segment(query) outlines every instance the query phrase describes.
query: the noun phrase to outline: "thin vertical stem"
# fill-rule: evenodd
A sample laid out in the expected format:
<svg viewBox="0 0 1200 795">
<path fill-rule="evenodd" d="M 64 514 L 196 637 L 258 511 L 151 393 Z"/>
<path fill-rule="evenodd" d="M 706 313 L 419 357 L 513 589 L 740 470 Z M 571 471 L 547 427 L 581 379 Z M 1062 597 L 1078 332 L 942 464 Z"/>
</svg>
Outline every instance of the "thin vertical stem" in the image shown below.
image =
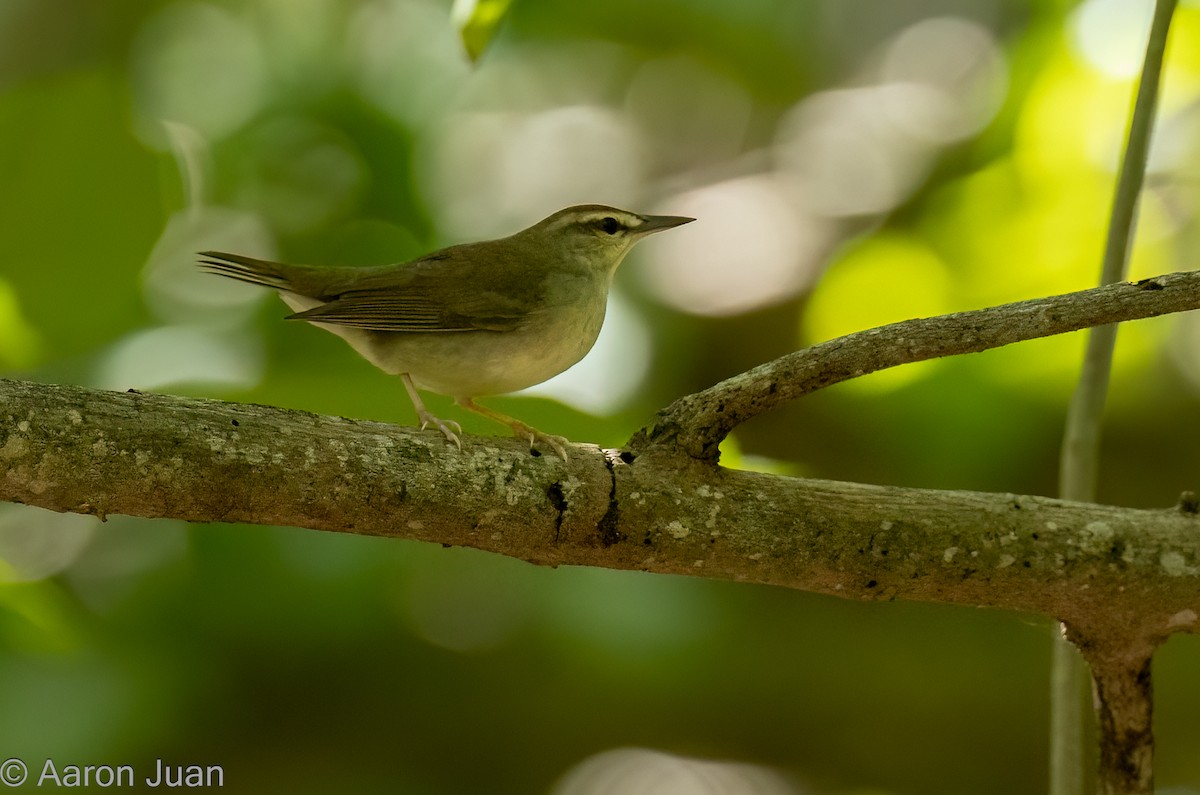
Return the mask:
<svg viewBox="0 0 1200 795">
<path fill-rule="evenodd" d="M 1082 795 L 1085 791 L 1085 783 L 1083 727 L 1087 708 L 1085 700 L 1088 692 L 1088 672 L 1078 652 L 1062 631 L 1055 635 L 1052 652 L 1051 669 L 1050 739 L 1051 747 L 1049 792 L 1053 795 Z"/>
<path fill-rule="evenodd" d="M 1177 0 L 1157 0 L 1113 203 L 1099 283 L 1106 284 L 1124 279 L 1134 232 L 1136 212 L 1144 181 L 1168 33 Z M 1108 325 L 1090 330 L 1080 378 L 1068 411 L 1060 462 L 1060 497 L 1078 501 L 1095 501 L 1102 419 L 1109 383 L 1118 326 Z M 1052 683 L 1051 788 L 1052 795 L 1081 795 L 1083 791 L 1082 768 L 1082 721 L 1071 718 L 1079 714 L 1079 682 L 1083 675 L 1083 663 L 1061 637 L 1056 642 L 1052 674 Z M 1148 751 L 1135 756 L 1144 767 L 1138 780 L 1152 781 L 1152 742 L 1147 740 Z M 1101 721 L 1101 747 L 1108 748 L 1115 738 L 1107 736 L 1113 722 Z M 1116 758 L 1110 754 L 1101 758 L 1101 781 L 1111 781 L 1111 772 L 1104 768 Z M 1147 664 L 1145 694 L 1149 695 L 1149 668 Z M 1105 705 L 1100 703 L 1101 714 L 1105 714 Z"/>
<path fill-rule="evenodd" d="M 1107 284 L 1124 279 L 1133 237 L 1135 215 L 1144 180 L 1168 31 L 1177 0 L 1158 0 L 1155 11 L 1112 208 L 1099 284 Z M 1116 324 L 1094 328 L 1090 331 L 1079 383 L 1069 408 L 1060 465 L 1060 497 L 1078 501 L 1095 501 L 1102 416 L 1106 399 L 1117 332 Z"/>
</svg>

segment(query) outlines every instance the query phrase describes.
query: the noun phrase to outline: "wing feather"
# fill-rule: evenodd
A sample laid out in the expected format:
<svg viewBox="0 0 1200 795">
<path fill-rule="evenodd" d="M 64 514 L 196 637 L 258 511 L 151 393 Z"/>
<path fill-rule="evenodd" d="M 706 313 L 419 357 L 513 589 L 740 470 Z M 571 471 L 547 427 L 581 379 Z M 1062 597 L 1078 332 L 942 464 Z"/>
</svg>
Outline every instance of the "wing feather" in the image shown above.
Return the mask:
<svg viewBox="0 0 1200 795">
<path fill-rule="evenodd" d="M 526 317 L 528 300 L 514 295 L 515 283 L 507 278 L 480 284 L 477 269 L 472 267 L 475 244 L 448 248 L 409 263 L 366 268 L 324 268 L 290 265 L 219 252 L 203 252 L 202 269 L 239 280 L 303 295 L 324 302 L 319 305 L 287 318 L 383 332 L 434 332 L 511 331 Z"/>
</svg>

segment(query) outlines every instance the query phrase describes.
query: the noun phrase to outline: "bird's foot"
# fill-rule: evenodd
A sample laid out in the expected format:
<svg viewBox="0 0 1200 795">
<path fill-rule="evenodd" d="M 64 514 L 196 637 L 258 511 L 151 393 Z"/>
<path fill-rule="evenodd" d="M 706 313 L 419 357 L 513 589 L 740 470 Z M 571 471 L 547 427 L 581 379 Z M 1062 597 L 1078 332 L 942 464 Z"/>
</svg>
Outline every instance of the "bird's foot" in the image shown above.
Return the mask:
<svg viewBox="0 0 1200 795">
<path fill-rule="evenodd" d="M 563 437 L 544 433 L 518 421 L 514 421 L 509 424 L 516 438 L 528 441 L 531 451 L 539 445 L 551 448 L 564 462 L 568 460 L 566 445 L 570 443 L 568 439 Z"/>
<path fill-rule="evenodd" d="M 452 420 L 444 421 L 438 418 L 426 410 L 422 409 L 418 411 L 418 419 L 420 423 L 420 429 L 425 430 L 428 426 L 432 425 L 440 431 L 448 441 L 454 443 L 460 450 L 462 446 L 461 441 L 459 436 L 462 432 L 461 426 L 456 422 Z"/>
<path fill-rule="evenodd" d="M 469 397 L 456 397 L 455 401 L 462 407 L 480 414 L 509 427 L 517 438 L 528 441 L 531 451 L 538 446 L 552 449 L 564 462 L 568 460 L 567 447 L 570 443 L 567 438 L 546 434 L 512 417 L 481 405 L 477 404 Z"/>
</svg>

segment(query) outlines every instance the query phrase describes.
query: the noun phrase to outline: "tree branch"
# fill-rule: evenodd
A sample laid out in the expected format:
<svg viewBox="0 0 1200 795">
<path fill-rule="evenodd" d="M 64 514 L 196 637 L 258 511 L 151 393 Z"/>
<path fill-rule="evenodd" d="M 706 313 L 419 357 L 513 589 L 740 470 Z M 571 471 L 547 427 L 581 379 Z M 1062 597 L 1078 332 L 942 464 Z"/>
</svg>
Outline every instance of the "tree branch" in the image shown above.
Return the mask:
<svg viewBox="0 0 1200 795">
<path fill-rule="evenodd" d="M 516 440 L 464 436 L 462 452 L 446 445 L 437 433 L 261 406 L 0 380 L 0 498 L 60 511 L 286 525 L 470 546 L 547 565 L 574 564 L 764 583 L 855 598 L 921 600 L 1031 611 L 1064 620 L 1098 647 L 1114 632 L 1159 640 L 1174 631 L 1196 631 L 1200 607 L 1200 524 L 1191 501 L 1175 509 L 1139 510 L 1015 495 L 907 489 L 793 478 L 727 470 L 658 450 L 627 463 L 615 452 L 577 444 L 570 462 L 532 455 Z"/>
<path fill-rule="evenodd" d="M 639 453 L 654 447 L 677 449 L 698 460 L 717 461 L 719 444 L 737 425 L 813 391 L 846 380 L 899 365 L 958 354 L 979 352 L 1009 344 L 1108 324 L 1200 308 L 1200 270 L 1170 274 L 1132 283 L 1124 282 L 1056 296 L 1034 299 L 983 309 L 899 322 L 841 337 L 800 350 L 730 378 L 706 390 L 681 398 L 658 413 L 652 425 L 638 432 L 630 442 L 630 448 Z"/>
<path fill-rule="evenodd" d="M 1154 648 L 1172 632 L 1200 632 L 1200 520 L 1195 497 L 1187 493 L 1173 509 L 1142 510 L 1007 494 L 896 488 L 765 475 L 713 467 L 720 441 L 738 423 L 817 388 L 889 366 L 1200 306 L 1200 272 L 1187 272 L 981 310 L 894 324 L 818 345 L 756 368 L 671 405 L 622 452 L 576 444 L 570 461 L 534 456 L 516 440 L 464 436 L 462 451 L 448 446 L 436 432 L 261 406 L 0 380 L 0 499 L 59 511 L 285 525 L 469 546 L 546 565 L 585 565 L 762 583 L 853 598 L 900 599 L 994 607 L 1038 613 L 1064 622 L 1095 673 L 1108 733 L 1102 753 L 1106 791 L 1145 786 L 1139 765 L 1149 748 L 1148 662 Z"/>
</svg>

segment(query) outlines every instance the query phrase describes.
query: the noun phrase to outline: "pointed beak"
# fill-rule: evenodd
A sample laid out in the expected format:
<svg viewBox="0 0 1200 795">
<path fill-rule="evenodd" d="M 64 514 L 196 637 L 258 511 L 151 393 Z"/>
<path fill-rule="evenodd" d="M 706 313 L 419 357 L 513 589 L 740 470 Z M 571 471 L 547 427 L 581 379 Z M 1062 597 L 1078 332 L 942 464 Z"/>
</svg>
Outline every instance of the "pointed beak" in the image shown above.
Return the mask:
<svg viewBox="0 0 1200 795">
<path fill-rule="evenodd" d="M 636 232 L 639 236 L 676 227 L 697 220 L 691 217 L 671 216 L 641 216 L 643 223 L 637 227 Z"/>
</svg>

